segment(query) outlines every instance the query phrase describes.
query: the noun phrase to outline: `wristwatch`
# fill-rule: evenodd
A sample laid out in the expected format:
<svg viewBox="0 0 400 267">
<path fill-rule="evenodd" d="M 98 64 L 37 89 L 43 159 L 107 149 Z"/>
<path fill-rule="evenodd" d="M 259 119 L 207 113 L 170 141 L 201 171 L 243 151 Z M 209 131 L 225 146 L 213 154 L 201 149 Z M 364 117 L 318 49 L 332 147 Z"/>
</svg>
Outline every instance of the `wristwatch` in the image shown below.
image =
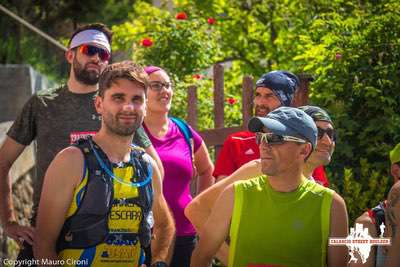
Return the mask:
<svg viewBox="0 0 400 267">
<path fill-rule="evenodd" d="M 168 264 L 166 262 L 160 261 L 158 261 L 154 263 L 150 266 L 153 267 L 168 267 Z"/>
</svg>

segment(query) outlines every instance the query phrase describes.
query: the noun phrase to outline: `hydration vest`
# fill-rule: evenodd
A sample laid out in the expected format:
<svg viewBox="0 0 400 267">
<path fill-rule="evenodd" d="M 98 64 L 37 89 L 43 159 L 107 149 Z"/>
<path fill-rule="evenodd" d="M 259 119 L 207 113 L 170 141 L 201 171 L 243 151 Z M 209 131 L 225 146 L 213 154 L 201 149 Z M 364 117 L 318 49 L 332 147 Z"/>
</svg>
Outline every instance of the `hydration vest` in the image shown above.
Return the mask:
<svg viewBox="0 0 400 267">
<path fill-rule="evenodd" d="M 133 166 L 135 172 L 130 182 L 138 184 L 138 197 L 123 199 L 114 199 L 113 194 L 114 188 L 113 179 L 106 171 L 102 163 L 112 172 L 113 168 L 111 163 L 105 153 L 93 142 L 91 137 L 85 139 L 80 139 L 73 145 L 81 150 L 84 156 L 84 171 L 88 170 L 88 178 L 86 189 L 75 213 L 65 221 L 57 241 L 57 253 L 65 249 L 82 249 L 98 245 L 106 240 L 109 234 L 108 221 L 112 206 L 121 202 L 138 205 L 142 210 L 142 216 L 138 233 L 130 233 L 124 234 L 129 239 L 133 241 L 139 239 L 142 248 L 150 246 L 151 236 L 151 228 L 153 223 L 152 212 L 153 193 L 151 180 L 152 172 L 151 164 L 142 156 L 146 153 L 137 147 L 133 146 L 131 150 L 130 161 Z"/>
</svg>

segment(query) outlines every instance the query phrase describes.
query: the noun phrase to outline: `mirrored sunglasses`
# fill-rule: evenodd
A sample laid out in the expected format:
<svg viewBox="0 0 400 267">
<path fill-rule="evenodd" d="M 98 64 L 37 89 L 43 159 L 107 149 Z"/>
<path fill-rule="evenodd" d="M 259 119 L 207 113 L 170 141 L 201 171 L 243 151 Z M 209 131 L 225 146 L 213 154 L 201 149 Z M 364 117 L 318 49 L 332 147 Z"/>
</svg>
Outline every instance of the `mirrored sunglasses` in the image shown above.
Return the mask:
<svg viewBox="0 0 400 267">
<path fill-rule="evenodd" d="M 256 143 L 259 145 L 264 142 L 264 144 L 268 144 L 272 145 L 279 144 L 283 144 L 283 143 L 288 141 L 289 142 L 306 143 L 307 141 L 303 139 L 297 137 L 291 136 L 278 135 L 273 133 L 269 133 L 257 132 L 255 136 L 256 136 Z"/>
<path fill-rule="evenodd" d="M 110 53 L 104 49 L 95 46 L 84 44 L 79 47 L 79 51 L 83 54 L 84 54 L 90 57 L 95 55 L 98 54 L 100 59 L 103 61 L 108 61 L 110 58 Z"/>
</svg>

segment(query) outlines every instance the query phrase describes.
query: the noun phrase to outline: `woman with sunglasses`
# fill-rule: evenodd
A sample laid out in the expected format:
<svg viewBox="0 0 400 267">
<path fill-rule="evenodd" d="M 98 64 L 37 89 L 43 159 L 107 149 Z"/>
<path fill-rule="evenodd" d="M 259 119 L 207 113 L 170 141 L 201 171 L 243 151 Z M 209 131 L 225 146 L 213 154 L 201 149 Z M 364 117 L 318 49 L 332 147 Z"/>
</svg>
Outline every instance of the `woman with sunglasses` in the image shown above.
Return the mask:
<svg viewBox="0 0 400 267">
<path fill-rule="evenodd" d="M 213 166 L 206 147 L 200 136 L 190 126 L 186 129 L 192 137 L 189 143 L 184 134 L 185 131 L 182 126 L 168 117 L 171 106 L 173 91 L 171 80 L 166 71 L 158 67 L 150 66 L 144 69 L 148 73 L 150 82 L 148 92 L 147 113 L 144 120 L 144 128 L 160 157 L 164 167 L 165 175 L 163 182 L 163 193 L 173 213 L 176 226 L 176 238 L 174 252 L 170 266 L 183 267 L 190 266 L 190 261 L 191 255 L 196 243 L 196 232 L 193 226 L 184 214 L 185 207 L 189 204 L 192 199 L 190 191 L 190 186 L 191 180 L 196 171 L 198 175 L 197 188 L 198 193 L 212 185 L 214 180 L 212 176 Z"/>
</svg>

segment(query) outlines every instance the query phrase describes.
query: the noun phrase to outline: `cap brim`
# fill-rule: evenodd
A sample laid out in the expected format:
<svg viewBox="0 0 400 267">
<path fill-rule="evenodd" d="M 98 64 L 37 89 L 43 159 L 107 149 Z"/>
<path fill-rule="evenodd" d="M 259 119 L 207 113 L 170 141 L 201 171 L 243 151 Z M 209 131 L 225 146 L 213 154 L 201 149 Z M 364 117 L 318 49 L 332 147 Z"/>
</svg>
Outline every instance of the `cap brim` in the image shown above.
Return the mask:
<svg viewBox="0 0 400 267">
<path fill-rule="evenodd" d="M 268 118 L 262 117 L 253 117 L 249 122 L 248 127 L 251 132 L 262 132 L 264 127 L 266 128 L 275 134 L 282 135 L 293 135 L 297 133 L 291 129 L 292 128 L 286 126 L 280 122 L 279 121 Z"/>
</svg>

